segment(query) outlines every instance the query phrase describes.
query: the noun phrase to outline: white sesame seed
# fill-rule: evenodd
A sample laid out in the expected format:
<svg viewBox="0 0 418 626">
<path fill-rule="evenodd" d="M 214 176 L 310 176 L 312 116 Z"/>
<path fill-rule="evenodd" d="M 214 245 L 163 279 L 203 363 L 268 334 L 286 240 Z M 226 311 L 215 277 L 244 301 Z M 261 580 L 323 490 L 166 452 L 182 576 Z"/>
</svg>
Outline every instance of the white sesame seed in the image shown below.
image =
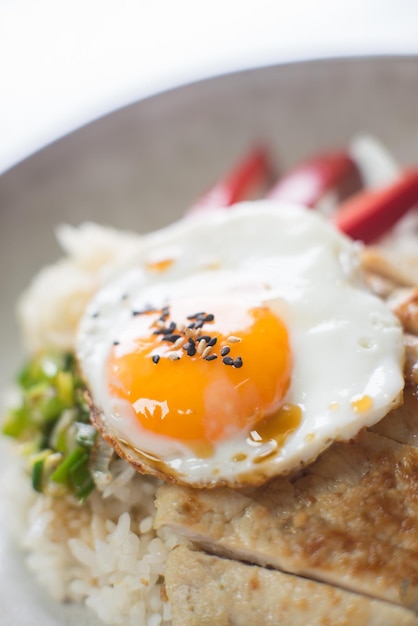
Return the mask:
<svg viewBox="0 0 418 626">
<path fill-rule="evenodd" d="M 237 343 L 241 342 L 242 339 L 239 337 L 230 335 L 227 339 L 228 342 L 233 343 Z"/>
<path fill-rule="evenodd" d="M 207 346 L 203 351 L 202 353 L 202 357 L 203 359 L 207 357 L 211 352 L 212 350 L 212 346 Z M 203 343 L 203 342 L 204 341 L 200 342 Z"/>
<path fill-rule="evenodd" d="M 206 339 L 205 341 L 204 339 L 198 342 L 197 353 L 201 355 L 205 349 L 207 345 Z"/>
<path fill-rule="evenodd" d="M 178 348 L 182 347 L 185 341 L 185 337 L 183 336 L 182 336 L 178 338 L 173 345 L 174 350 L 175 349 L 179 349 Z"/>
<path fill-rule="evenodd" d="M 168 354 L 168 358 L 172 361 L 175 361 L 180 359 L 180 355 L 179 354 L 175 352 L 172 352 Z"/>
</svg>

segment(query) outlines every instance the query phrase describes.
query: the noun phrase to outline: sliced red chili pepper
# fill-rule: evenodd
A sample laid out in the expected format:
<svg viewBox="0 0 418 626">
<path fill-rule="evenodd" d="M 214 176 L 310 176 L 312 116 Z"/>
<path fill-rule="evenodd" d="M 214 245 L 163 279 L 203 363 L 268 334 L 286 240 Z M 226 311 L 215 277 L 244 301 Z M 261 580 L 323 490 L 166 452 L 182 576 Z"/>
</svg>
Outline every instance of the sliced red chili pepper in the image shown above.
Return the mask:
<svg viewBox="0 0 418 626">
<path fill-rule="evenodd" d="M 409 210 L 418 203 L 418 170 L 409 169 L 404 171 L 396 182 L 382 189 L 365 191 L 357 194 L 341 205 L 333 217 L 333 222 L 340 230 L 354 239 L 361 240 L 366 243 L 371 243 L 383 235 L 394 226 L 397 221 Z"/>
<path fill-rule="evenodd" d="M 267 186 L 271 179 L 272 175 L 272 166 L 270 158 L 267 152 L 264 148 L 257 147 L 252 149 L 225 177 L 218 182 L 206 193 L 197 200 L 187 212 L 192 213 L 213 208 L 224 207 L 230 206 L 238 202 L 249 198 L 254 191 L 263 186 Z"/>
<path fill-rule="evenodd" d="M 292 202 L 309 207 L 314 207 L 329 190 L 342 191 L 346 195 L 344 187 L 349 186 L 351 191 L 360 187 L 360 181 L 357 166 L 347 152 L 335 152 L 318 155 L 299 165 L 282 177 L 270 191 L 266 197 L 285 202 Z"/>
</svg>

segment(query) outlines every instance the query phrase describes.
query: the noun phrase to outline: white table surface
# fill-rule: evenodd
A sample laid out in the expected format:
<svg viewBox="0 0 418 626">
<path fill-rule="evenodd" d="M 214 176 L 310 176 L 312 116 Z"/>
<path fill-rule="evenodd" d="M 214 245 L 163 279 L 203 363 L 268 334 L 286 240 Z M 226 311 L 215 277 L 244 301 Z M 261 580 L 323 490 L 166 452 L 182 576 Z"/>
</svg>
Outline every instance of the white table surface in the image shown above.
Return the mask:
<svg viewBox="0 0 418 626">
<path fill-rule="evenodd" d="M 197 79 L 247 67 L 310 58 L 371 54 L 418 54 L 418 0 L 241 0 L 109 0 L 0 0 L 0 173 L 56 138 L 113 109 L 156 92 Z"/>
</svg>

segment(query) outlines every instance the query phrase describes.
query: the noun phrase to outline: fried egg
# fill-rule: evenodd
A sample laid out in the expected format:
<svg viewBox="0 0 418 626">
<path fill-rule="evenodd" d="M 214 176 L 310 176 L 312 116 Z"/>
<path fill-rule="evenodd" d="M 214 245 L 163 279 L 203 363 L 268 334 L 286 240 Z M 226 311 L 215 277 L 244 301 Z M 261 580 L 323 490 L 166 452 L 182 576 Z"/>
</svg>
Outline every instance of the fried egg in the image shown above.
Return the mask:
<svg viewBox="0 0 418 626">
<path fill-rule="evenodd" d="M 403 385 L 403 344 L 400 324 L 384 303 L 366 290 L 359 271 L 357 245 L 337 231 L 321 217 L 305 209 L 262 201 L 184 219 L 172 226 L 142 238 L 134 265 L 96 293 L 81 321 L 77 341 L 77 355 L 91 395 L 94 423 L 117 453 L 142 472 L 149 472 L 162 478 L 196 486 L 260 484 L 275 475 L 284 474 L 310 463 L 335 440 L 350 440 L 363 428 L 373 425 L 400 402 Z"/>
</svg>

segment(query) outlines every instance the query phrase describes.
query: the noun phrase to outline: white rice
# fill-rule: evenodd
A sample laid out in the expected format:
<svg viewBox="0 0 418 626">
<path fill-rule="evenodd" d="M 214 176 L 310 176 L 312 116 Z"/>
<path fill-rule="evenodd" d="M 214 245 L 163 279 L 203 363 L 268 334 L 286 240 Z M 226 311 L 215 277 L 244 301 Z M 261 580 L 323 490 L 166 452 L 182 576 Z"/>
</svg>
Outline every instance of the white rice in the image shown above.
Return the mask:
<svg viewBox="0 0 418 626">
<path fill-rule="evenodd" d="M 16 454 L 2 483 L 4 510 L 8 512 L 8 525 L 27 554 L 27 563 L 37 579 L 56 601 L 68 600 L 86 604 L 105 624 L 127 626 L 168 626 L 171 622 L 170 607 L 165 594 L 163 577 L 167 553 L 180 542 L 174 533 L 166 529 L 157 532 L 153 531 L 155 491 L 159 484 L 157 480 L 139 475 L 123 460 L 116 461 L 112 470 L 112 480 L 104 490 L 96 490 L 84 505 L 79 506 L 71 496 L 55 498 L 33 492 L 20 456 Z"/>
<path fill-rule="evenodd" d="M 74 347 L 75 335 L 79 320 L 89 299 L 105 281 L 132 262 L 141 243 L 141 237 L 135 234 L 116 230 L 91 223 L 84 223 L 77 228 L 66 225 L 57 228 L 57 238 L 67 255 L 53 265 L 43 268 L 33 280 L 27 291 L 21 297 L 18 308 L 18 315 L 27 349 L 32 353 L 48 347 L 60 350 L 69 350 Z"/>
</svg>

